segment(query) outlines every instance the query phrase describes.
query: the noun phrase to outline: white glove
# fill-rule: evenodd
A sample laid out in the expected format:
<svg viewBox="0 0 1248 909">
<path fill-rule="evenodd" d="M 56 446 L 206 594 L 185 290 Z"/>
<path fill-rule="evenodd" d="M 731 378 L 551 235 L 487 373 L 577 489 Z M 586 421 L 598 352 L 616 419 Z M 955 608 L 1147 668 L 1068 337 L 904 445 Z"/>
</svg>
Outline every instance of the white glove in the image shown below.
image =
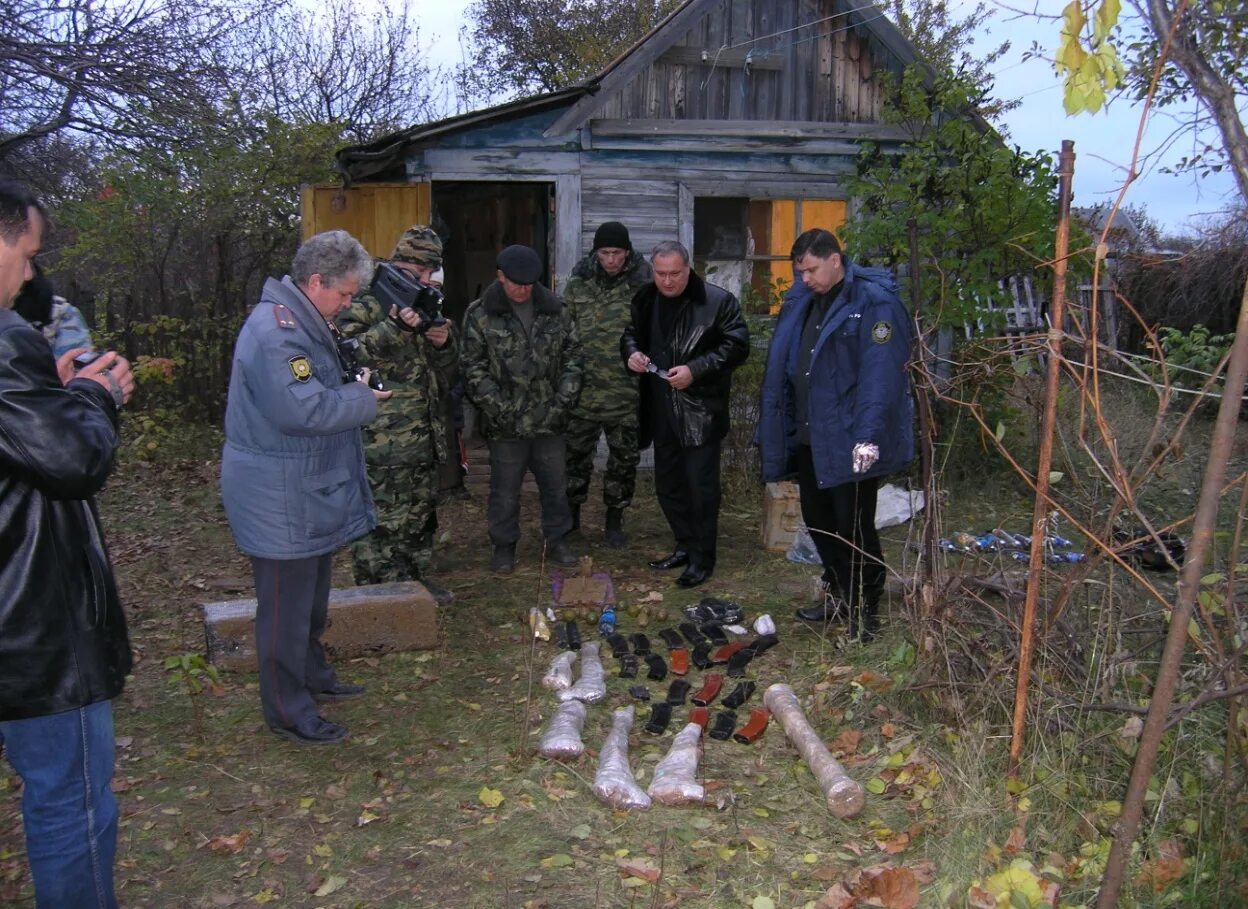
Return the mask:
<svg viewBox="0 0 1248 909">
<path fill-rule="evenodd" d="M 853 463 L 852 468 L 854 473 L 863 473 L 867 471 L 878 461 L 880 454 L 878 446 L 873 443 L 865 442 L 858 442 L 852 450 Z"/>
</svg>

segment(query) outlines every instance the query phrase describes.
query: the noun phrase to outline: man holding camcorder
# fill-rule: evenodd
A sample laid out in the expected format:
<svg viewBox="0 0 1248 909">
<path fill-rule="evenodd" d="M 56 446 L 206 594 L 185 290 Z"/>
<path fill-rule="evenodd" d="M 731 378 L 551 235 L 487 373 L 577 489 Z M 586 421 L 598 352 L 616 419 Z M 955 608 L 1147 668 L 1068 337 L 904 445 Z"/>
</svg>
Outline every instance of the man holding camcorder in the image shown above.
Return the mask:
<svg viewBox="0 0 1248 909">
<path fill-rule="evenodd" d="M 370 485 L 378 513 L 377 529 L 352 545 L 357 585 L 420 579 L 440 603 L 450 601 L 451 593 L 427 577 L 437 526 L 438 465 L 459 454 L 448 450 L 442 398 L 449 393 L 457 362 L 457 347 L 450 323 L 440 314 L 442 295 L 429 280 L 442 264 L 442 241 L 431 228 L 417 224 L 402 234 L 389 260 L 378 264 L 370 289 L 356 297 L 337 321 L 348 352 L 394 395 L 380 406 L 376 420 L 363 430 Z"/>
</svg>

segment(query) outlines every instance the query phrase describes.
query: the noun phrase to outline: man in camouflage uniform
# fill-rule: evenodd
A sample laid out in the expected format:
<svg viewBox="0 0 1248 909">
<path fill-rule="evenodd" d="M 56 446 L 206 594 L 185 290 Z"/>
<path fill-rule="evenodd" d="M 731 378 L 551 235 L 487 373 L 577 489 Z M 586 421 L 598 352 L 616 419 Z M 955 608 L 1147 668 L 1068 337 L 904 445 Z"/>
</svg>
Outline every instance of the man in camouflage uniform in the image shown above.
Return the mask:
<svg viewBox="0 0 1248 909">
<path fill-rule="evenodd" d="M 449 323 L 423 330 L 420 315 L 412 308 L 384 310 L 378 300 L 368 291 L 358 295 L 336 322 L 344 337 L 359 339 L 358 359 L 378 373 L 394 397 L 379 403 L 377 418 L 363 430 L 369 479 L 378 515 L 378 528 L 352 545 L 357 585 L 420 579 L 440 603 L 448 602 L 453 594 L 427 578 L 437 526 L 438 465 L 449 458 L 442 400 L 454 381 L 458 348 Z M 423 284 L 442 265 L 442 242 L 431 228 L 418 224 L 402 234 L 389 261 L 393 266 Z"/>
<path fill-rule="evenodd" d="M 569 567 L 578 563 L 564 539 L 573 527 L 566 493 L 565 442 L 563 432 L 582 385 L 579 342 L 574 321 L 559 297 L 537 283 L 544 269 L 540 257 L 529 247 L 514 245 L 499 252 L 497 278 L 466 311 L 462 345 L 462 366 L 467 396 L 480 416 L 482 433 L 489 444 L 491 474 L 487 515 L 490 539 L 494 547 L 491 569 L 504 574 L 514 571 L 515 548 L 520 534 L 519 514 L 521 486 L 526 469 L 532 472 L 538 485 L 547 560 Z"/>
<path fill-rule="evenodd" d="M 572 313 L 581 342 L 584 381 L 580 398 L 568 421 L 567 436 L 568 499 L 572 510 L 573 530 L 579 528 L 581 507 L 587 499 L 599 437 L 605 432 L 609 451 L 602 494 L 606 508 L 605 541 L 615 549 L 628 544 L 623 528 L 623 511 L 631 504 L 639 458 L 638 381 L 619 360 L 619 340 L 629 322 L 631 297 L 651 279 L 651 269 L 642 256 L 633 250 L 628 230 L 619 222 L 604 222 L 595 232 L 592 252 L 576 265 L 562 297 Z"/>
</svg>

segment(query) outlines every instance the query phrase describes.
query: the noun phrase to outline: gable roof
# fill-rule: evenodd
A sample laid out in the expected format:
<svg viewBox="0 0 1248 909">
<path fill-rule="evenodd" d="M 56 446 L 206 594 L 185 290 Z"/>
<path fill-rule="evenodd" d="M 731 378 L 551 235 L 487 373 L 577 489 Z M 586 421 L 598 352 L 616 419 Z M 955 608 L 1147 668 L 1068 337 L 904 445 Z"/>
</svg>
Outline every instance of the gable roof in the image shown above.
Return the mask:
<svg viewBox="0 0 1248 909">
<path fill-rule="evenodd" d="M 589 122 L 615 95 L 677 45 L 692 28 L 728 0 L 687 0 L 594 76 L 562 90 L 513 100 L 499 105 L 402 130 L 366 144 L 345 147 L 336 153 L 337 168 L 349 182 L 392 169 L 400 159 L 406 146 L 472 127 L 565 108 L 542 134 L 549 139 L 569 136 Z M 831 19 L 844 20 L 836 31 L 858 30 L 885 50 L 902 66 L 917 63 L 927 68 L 929 81 L 933 75 L 909 40 L 873 4 L 851 5 L 856 0 L 839 0 L 838 5 L 847 7 L 828 17 L 777 33 L 755 36 L 733 48 L 722 48 L 716 54 L 733 51 L 747 63 L 758 49 L 765 57 L 771 49 L 757 44 L 784 38 L 787 33 L 819 25 Z M 750 0 L 755 3 L 779 3 L 787 0 Z M 696 129 L 698 120 L 690 119 L 690 129 Z"/>
<path fill-rule="evenodd" d="M 602 105 L 610 94 L 622 88 L 648 66 L 652 65 L 666 52 L 673 48 L 686 33 L 724 0 L 685 0 L 685 2 L 595 76 L 583 83 L 588 93 L 567 110 L 544 134 L 548 137 L 559 136 L 583 126 Z M 845 19 L 845 26 L 863 29 L 904 64 L 922 63 L 914 46 L 881 11 L 871 4 L 849 8 L 834 17 Z M 747 43 L 752 44 L 780 37 L 782 33 L 754 37 Z"/>
</svg>

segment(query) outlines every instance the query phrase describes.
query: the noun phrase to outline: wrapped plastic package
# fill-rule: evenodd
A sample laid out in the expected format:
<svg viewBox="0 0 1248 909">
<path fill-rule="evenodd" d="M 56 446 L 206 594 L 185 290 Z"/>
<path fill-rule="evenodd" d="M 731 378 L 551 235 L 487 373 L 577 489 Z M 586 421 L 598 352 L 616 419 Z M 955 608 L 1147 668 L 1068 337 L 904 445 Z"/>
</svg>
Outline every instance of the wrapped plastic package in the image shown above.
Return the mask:
<svg viewBox="0 0 1248 909">
<path fill-rule="evenodd" d="M 604 741 L 599 754 L 599 765 L 593 785 L 594 794 L 606 804 L 618 809 L 634 810 L 648 808 L 652 800 L 637 784 L 630 768 L 628 756 L 628 740 L 634 717 L 634 708 L 630 706 L 615 709 L 611 730 Z"/>
<path fill-rule="evenodd" d="M 557 692 L 557 696 L 560 701 L 577 700 L 587 703 L 597 703 L 606 696 L 605 672 L 600 657 L 600 641 L 591 641 L 583 644 L 580 653 L 580 675 L 576 683 L 569 688 Z"/>
<path fill-rule="evenodd" d="M 829 810 L 838 817 L 846 818 L 856 816 L 865 806 L 865 792 L 860 784 L 850 778 L 842 766 L 832 756 L 805 717 L 793 689 L 786 684 L 773 684 L 765 691 L 764 700 L 766 707 L 782 726 L 786 735 L 810 769 L 825 797 Z"/>
<path fill-rule="evenodd" d="M 695 722 L 690 722 L 675 737 L 667 755 L 656 765 L 648 793 L 653 800 L 668 805 L 679 805 L 703 801 L 705 791 L 703 786 L 696 781 L 696 775 L 702 726 Z"/>
<path fill-rule="evenodd" d="M 566 690 L 573 685 L 572 666 L 578 656 L 575 651 L 564 651 L 556 656 L 552 661 L 548 670 L 543 678 L 542 683 L 545 687 L 556 690 Z"/>
<path fill-rule="evenodd" d="M 587 711 L 586 705 L 580 701 L 572 700 L 561 704 L 557 708 L 541 738 L 538 750 L 541 755 L 548 758 L 574 758 L 580 756 L 584 751 L 581 733 Z"/>
</svg>

